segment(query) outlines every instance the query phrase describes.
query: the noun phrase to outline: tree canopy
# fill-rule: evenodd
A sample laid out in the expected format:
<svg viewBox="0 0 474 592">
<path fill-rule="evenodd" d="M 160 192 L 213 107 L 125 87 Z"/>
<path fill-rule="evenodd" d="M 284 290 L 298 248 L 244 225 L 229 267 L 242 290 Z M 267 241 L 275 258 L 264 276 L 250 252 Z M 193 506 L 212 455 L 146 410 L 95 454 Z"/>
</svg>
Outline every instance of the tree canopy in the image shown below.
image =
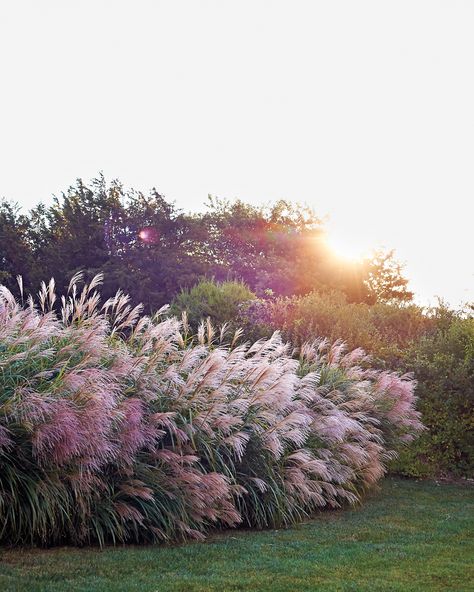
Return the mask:
<svg viewBox="0 0 474 592">
<path fill-rule="evenodd" d="M 314 291 L 323 293 L 339 291 L 351 302 L 406 301 L 412 299 L 400 266 L 392 252 L 376 252 L 373 257 L 361 262 L 348 262 L 337 258 L 326 245 L 324 224 L 310 208 L 281 200 L 269 206 L 255 206 L 239 200 L 233 201 L 210 197 L 205 211 L 195 214 L 184 213 L 155 189 L 147 193 L 125 189 L 117 179 L 108 184 L 102 174 L 87 185 L 80 179 L 47 206 L 41 204 L 24 214 L 14 202 L 0 201 L 0 280 L 14 290 L 15 275 L 22 275 L 27 289 L 35 292 L 41 280 L 54 275 L 60 288 L 65 288 L 73 274 L 83 269 L 89 276 L 103 271 L 105 278 L 104 295 L 110 296 L 120 288 L 131 295 L 133 302 L 143 302 L 149 312 L 171 301 L 180 290 L 192 287 L 203 277 L 212 277 L 220 281 L 233 280 L 243 281 L 258 295 L 272 294 L 280 296 L 302 295 Z"/>
</svg>

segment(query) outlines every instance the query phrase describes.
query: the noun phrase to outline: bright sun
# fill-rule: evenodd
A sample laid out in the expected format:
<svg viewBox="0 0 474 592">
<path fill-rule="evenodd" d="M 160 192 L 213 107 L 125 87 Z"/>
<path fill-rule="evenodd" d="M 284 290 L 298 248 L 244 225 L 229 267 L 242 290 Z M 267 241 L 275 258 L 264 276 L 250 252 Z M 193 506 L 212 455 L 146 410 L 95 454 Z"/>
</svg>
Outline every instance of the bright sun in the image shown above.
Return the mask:
<svg viewBox="0 0 474 592">
<path fill-rule="evenodd" d="M 369 244 L 363 244 L 359 236 L 359 240 L 355 240 L 354 237 L 344 235 L 344 236 L 333 233 L 329 233 L 326 238 L 326 243 L 335 255 L 340 258 L 352 261 L 358 261 L 364 259 L 370 252 L 371 248 Z"/>
</svg>

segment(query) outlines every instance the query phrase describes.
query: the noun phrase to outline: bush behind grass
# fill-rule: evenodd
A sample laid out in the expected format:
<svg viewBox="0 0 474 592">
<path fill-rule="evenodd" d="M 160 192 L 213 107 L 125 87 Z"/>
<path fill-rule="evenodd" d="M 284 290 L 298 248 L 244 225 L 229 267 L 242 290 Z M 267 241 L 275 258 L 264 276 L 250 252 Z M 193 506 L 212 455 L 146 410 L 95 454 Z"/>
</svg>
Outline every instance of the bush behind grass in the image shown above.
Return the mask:
<svg viewBox="0 0 474 592">
<path fill-rule="evenodd" d="M 474 475 L 474 318 L 455 318 L 446 327 L 442 327 L 434 334 L 425 336 L 409 348 L 404 357 L 405 365 L 414 368 L 418 382 L 417 393 L 419 398 L 418 403 L 427 431 L 421 435 L 420 439 L 402 451 L 399 458 L 393 463 L 392 469 L 409 476 L 428 476 L 443 474 L 470 477 Z"/>
<path fill-rule="evenodd" d="M 321 334 L 332 340 L 343 339 L 351 348 L 362 347 L 371 355 L 371 363 L 377 367 L 395 369 L 402 372 L 413 372 L 417 381 L 418 407 L 422 414 L 422 419 L 428 430 L 408 447 L 403 449 L 399 459 L 392 465 L 392 469 L 408 476 L 426 477 L 446 474 L 468 477 L 474 477 L 474 347 L 474 320 L 472 315 L 451 310 L 442 304 L 428 311 L 414 305 L 364 304 L 349 304 L 341 294 L 325 295 L 314 293 L 304 297 L 257 300 L 241 305 L 239 322 L 247 334 L 255 338 L 266 337 L 279 328 L 285 338 L 297 346 Z"/>
<path fill-rule="evenodd" d="M 226 323 L 235 325 L 241 305 L 248 302 L 255 300 L 256 296 L 243 282 L 233 281 L 217 282 L 213 280 L 203 280 L 190 289 L 184 289 L 180 291 L 171 304 L 170 313 L 179 318 L 185 310 L 190 326 L 197 331 L 198 326 L 203 319 L 209 318 L 214 325 L 220 327 Z M 233 326 L 234 330 L 238 327 Z"/>
</svg>

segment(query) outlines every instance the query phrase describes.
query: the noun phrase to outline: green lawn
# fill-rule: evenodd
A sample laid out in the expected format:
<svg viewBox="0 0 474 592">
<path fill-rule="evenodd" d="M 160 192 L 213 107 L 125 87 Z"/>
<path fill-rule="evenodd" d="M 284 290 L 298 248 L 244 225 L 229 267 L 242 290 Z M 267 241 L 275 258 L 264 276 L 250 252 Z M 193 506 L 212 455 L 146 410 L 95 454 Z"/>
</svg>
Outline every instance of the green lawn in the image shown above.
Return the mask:
<svg viewBox="0 0 474 592">
<path fill-rule="evenodd" d="M 474 486 L 387 479 L 378 493 L 373 494 L 361 507 L 348 511 L 323 514 L 312 521 L 292 529 L 261 532 L 234 531 L 215 536 L 207 542 L 171 547 L 125 547 L 104 549 L 2 550 L 0 565 L 0 590 L 15 592 L 137 591 L 144 592 L 189 591 L 319 591 L 457 591 L 474 590 Z"/>
</svg>

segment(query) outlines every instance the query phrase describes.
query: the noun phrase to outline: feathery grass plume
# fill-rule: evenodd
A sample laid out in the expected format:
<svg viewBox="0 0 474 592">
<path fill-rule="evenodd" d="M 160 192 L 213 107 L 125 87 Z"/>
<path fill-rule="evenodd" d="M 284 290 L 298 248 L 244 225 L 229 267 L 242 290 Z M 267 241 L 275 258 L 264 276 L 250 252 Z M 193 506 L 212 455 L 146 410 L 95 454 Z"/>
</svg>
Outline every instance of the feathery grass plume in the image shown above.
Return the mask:
<svg viewBox="0 0 474 592">
<path fill-rule="evenodd" d="M 210 527 L 243 524 L 259 527 L 293 523 L 322 507 L 357 501 L 362 493 L 383 475 L 386 461 L 400 441 L 411 439 L 422 427 L 414 403 L 414 382 L 410 376 L 370 370 L 361 349 L 347 354 L 343 343 L 322 340 L 302 346 L 298 360 L 279 334 L 253 344 L 236 345 L 242 334 L 238 330 L 229 346 L 224 344 L 225 327 L 217 333 L 209 321 L 201 323 L 196 337 L 190 337 L 186 319 L 164 318 L 161 310 L 154 318 L 141 316 L 141 307 L 131 308 L 128 297 L 120 291 L 102 306 L 97 288 L 103 279 L 99 275 L 81 288 L 82 274 L 74 276 L 59 312 L 55 312 L 54 280 L 41 286 L 38 308 L 29 298 L 25 308 L 4 287 L 0 287 L 0 542 L 18 544 L 150 542 L 203 537 Z"/>
</svg>

